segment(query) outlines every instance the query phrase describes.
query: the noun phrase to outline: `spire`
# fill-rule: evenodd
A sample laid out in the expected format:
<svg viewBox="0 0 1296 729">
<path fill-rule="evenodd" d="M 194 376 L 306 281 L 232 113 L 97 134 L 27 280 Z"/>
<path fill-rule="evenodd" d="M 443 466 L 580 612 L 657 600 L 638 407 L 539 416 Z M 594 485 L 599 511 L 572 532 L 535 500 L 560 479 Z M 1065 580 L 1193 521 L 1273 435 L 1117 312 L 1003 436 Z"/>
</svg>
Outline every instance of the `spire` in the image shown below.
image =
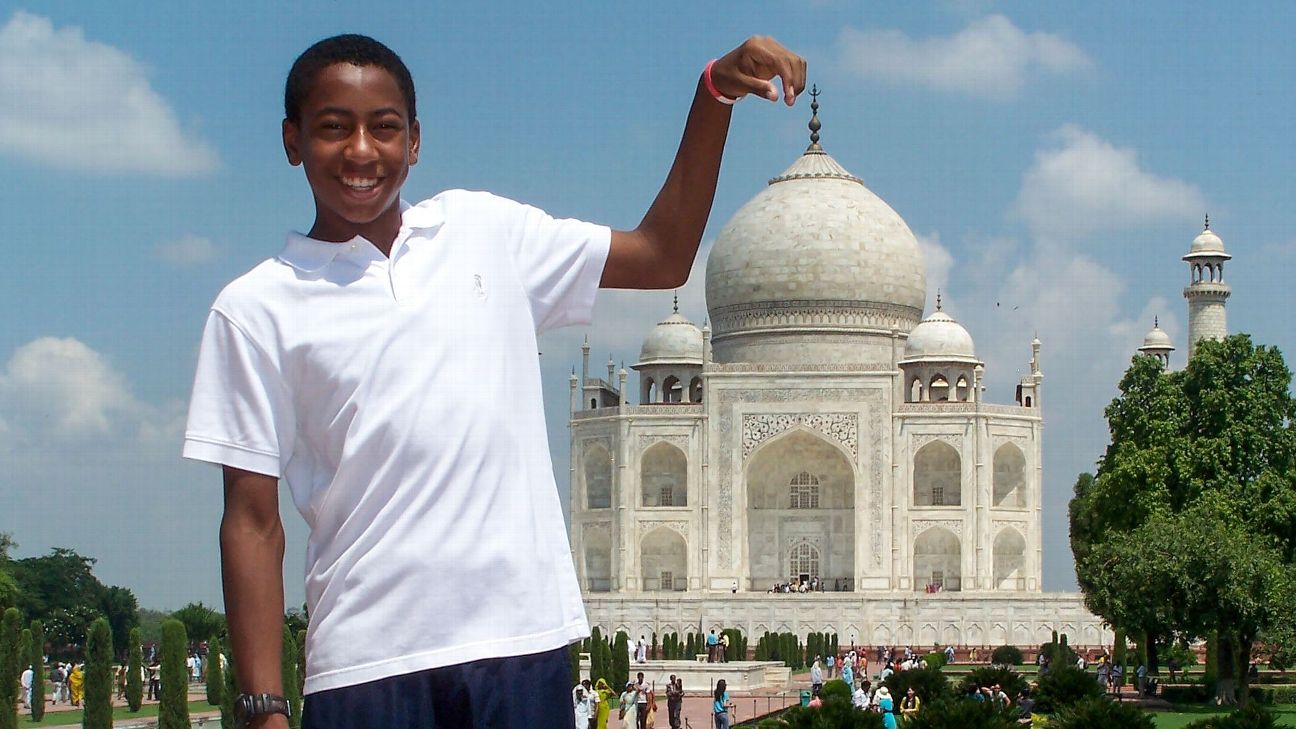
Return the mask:
<svg viewBox="0 0 1296 729">
<path fill-rule="evenodd" d="M 812 116 L 808 126 L 811 132 L 810 138 L 811 142 L 806 152 L 824 152 L 819 143 L 821 124 L 817 117 L 817 113 L 819 106 L 817 100 L 819 93 L 817 85 L 813 85 L 810 93 L 812 100 L 811 104 Z"/>
<path fill-rule="evenodd" d="M 1154 329 L 1160 328 L 1159 327 L 1159 316 L 1154 315 Z"/>
<path fill-rule="evenodd" d="M 941 312 L 942 308 L 942 295 L 941 290 L 939 287 L 938 290 L 936 300 L 936 310 Z"/>
<path fill-rule="evenodd" d="M 1208 212 L 1205 216 L 1205 220 L 1204 227 L 1205 230 L 1209 230 L 1209 215 Z"/>
<path fill-rule="evenodd" d="M 674 291 L 673 307 L 673 311 L 676 315 L 679 313 L 678 298 L 678 290 Z"/>
</svg>

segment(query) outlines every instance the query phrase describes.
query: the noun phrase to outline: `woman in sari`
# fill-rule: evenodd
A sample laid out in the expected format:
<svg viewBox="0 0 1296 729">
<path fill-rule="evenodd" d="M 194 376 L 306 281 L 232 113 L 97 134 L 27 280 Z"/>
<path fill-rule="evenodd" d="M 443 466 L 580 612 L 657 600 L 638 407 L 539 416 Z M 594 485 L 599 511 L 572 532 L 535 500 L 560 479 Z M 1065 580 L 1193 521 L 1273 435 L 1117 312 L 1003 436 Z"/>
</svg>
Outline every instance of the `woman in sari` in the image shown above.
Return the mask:
<svg viewBox="0 0 1296 729">
<path fill-rule="evenodd" d="M 637 698 L 638 694 L 633 682 L 627 683 L 624 691 L 620 696 L 620 714 L 622 722 L 621 729 L 636 729 L 637 725 Z"/>
<path fill-rule="evenodd" d="M 68 679 L 68 683 L 71 695 L 71 702 L 73 706 L 80 706 L 82 701 L 84 686 L 84 675 L 82 666 L 78 664 L 72 670 Z"/>
<path fill-rule="evenodd" d="M 608 720 L 610 715 L 611 705 L 612 700 L 618 695 L 614 692 L 603 678 L 599 678 L 595 685 L 595 691 L 598 697 L 598 711 L 596 719 L 596 725 L 597 729 L 607 729 Z"/>
</svg>

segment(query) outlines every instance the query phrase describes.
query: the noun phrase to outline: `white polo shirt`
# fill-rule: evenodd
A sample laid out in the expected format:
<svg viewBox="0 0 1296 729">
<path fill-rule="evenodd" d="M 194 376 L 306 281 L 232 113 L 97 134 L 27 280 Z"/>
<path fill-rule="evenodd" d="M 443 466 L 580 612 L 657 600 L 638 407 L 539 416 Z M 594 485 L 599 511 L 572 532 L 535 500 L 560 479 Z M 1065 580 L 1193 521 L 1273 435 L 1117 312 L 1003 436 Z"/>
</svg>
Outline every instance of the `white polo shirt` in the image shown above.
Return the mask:
<svg viewBox="0 0 1296 729">
<path fill-rule="evenodd" d="M 284 479 L 310 531 L 304 576 L 310 623 L 307 640 L 307 694 L 481 658 L 528 654 L 560 647 L 589 634 L 550 461 L 542 402 L 536 335 L 550 328 L 588 322 L 611 240 L 607 227 L 553 218 L 537 209 L 484 193 L 451 190 L 406 210 L 389 259 L 363 238 L 334 244 L 291 233 L 283 252 L 228 285 L 211 308 L 200 351 L 183 452 L 185 456 Z"/>
</svg>

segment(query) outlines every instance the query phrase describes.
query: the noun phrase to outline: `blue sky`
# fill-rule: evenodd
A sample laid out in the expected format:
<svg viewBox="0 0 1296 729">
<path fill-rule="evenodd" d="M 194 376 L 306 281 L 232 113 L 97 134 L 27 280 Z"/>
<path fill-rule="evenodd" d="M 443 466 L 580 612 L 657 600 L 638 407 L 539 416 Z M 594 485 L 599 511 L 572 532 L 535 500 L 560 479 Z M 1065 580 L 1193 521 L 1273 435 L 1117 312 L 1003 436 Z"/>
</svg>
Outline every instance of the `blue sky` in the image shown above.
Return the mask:
<svg viewBox="0 0 1296 729">
<path fill-rule="evenodd" d="M 175 608 L 193 599 L 220 605 L 216 546 L 221 490 L 216 470 L 178 459 L 183 416 L 204 312 L 223 284 L 279 249 L 286 229 L 310 227 L 312 204 L 300 171 L 285 164 L 279 137 L 283 77 L 296 54 L 321 36 L 365 32 L 397 49 L 415 73 L 424 151 L 405 188 L 412 199 L 449 187 L 486 189 L 571 216 L 632 228 L 669 167 L 701 65 L 754 33 L 771 34 L 808 58 L 811 79 L 822 88 L 823 146 L 901 214 L 924 243 L 931 291 L 943 286 L 947 310 L 968 326 L 986 363 L 990 401 L 1009 402 L 1038 331 L 1045 375 L 1045 587 L 1074 588 L 1064 511 L 1076 473 L 1090 468 L 1107 441 L 1101 410 L 1155 314 L 1180 346 L 1171 363 L 1185 360 L 1187 266 L 1180 261 L 1206 212 L 1231 253 L 1229 327 L 1296 353 L 1289 272 L 1296 263 L 1296 56 L 1289 48 L 1296 6 L 1288 3 L 1098 2 L 1084 4 L 961 2 L 868 4 L 843 0 L 701 3 L 357 3 L 0 3 L 0 210 L 12 258 L 0 271 L 0 531 L 12 532 L 24 557 L 63 545 L 97 557 L 101 579 L 133 588 L 145 607 Z M 566 490 L 566 378 L 588 333 L 596 361 L 633 362 L 652 323 L 669 312 L 670 292 L 602 295 L 593 327 L 549 334 L 542 343 L 550 435 L 561 491 Z M 708 237 L 805 147 L 808 112 L 747 99 L 736 112 Z M 304 532 L 297 515 L 288 513 L 287 599 L 298 604 Z M 680 300 L 683 314 L 702 322 L 704 251 Z"/>
</svg>

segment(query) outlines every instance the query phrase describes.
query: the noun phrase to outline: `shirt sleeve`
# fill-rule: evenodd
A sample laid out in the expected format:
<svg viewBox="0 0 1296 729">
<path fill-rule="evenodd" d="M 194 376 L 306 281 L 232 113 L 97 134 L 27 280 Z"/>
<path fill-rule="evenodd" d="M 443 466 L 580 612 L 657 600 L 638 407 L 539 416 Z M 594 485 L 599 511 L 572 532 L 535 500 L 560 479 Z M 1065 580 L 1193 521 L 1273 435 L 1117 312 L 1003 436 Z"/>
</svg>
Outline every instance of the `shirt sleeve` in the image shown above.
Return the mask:
<svg viewBox="0 0 1296 729">
<path fill-rule="evenodd" d="M 568 325 L 587 324 L 591 321 L 593 306 L 610 247 L 611 231 L 609 227 L 570 219 L 557 219 L 534 207 L 516 203 L 518 216 L 509 244 L 530 305 L 537 333 Z"/>
<path fill-rule="evenodd" d="M 285 456 L 290 453 L 295 431 L 295 418 L 290 395 L 276 364 L 245 332 L 219 311 L 214 310 L 209 314 L 199 353 L 183 448 L 183 457 L 229 466 L 279 478 Z"/>
</svg>

